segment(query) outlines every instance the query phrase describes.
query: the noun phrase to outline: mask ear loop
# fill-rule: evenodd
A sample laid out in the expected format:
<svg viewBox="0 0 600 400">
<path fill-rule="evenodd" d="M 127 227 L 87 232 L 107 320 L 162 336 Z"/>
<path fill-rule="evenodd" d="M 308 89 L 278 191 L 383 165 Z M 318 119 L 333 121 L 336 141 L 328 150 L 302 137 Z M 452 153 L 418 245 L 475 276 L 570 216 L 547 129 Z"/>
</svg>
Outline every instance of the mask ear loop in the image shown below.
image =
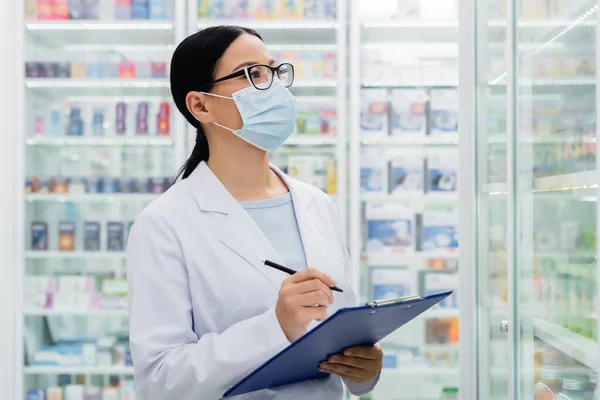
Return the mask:
<svg viewBox="0 0 600 400">
<path fill-rule="evenodd" d="M 205 92 L 199 92 L 206 95 L 222 98 L 225 99 L 233 100 L 233 97 L 224 96 L 216 94 Z"/>
</svg>

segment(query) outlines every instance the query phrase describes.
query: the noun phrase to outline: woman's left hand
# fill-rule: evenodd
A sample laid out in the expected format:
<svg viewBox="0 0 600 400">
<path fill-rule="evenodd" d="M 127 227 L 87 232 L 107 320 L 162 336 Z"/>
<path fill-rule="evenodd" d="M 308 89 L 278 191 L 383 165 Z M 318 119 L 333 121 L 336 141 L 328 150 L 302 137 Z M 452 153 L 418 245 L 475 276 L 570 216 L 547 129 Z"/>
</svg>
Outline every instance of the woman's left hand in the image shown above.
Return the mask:
<svg viewBox="0 0 600 400">
<path fill-rule="evenodd" d="M 372 346 L 362 346 L 345 349 L 343 354 L 337 354 L 330 357 L 327 361 L 320 364 L 319 369 L 320 371 L 337 375 L 354 383 L 362 383 L 374 379 L 382 369 L 382 362 L 383 352 L 380 346 L 376 345 Z"/>
</svg>

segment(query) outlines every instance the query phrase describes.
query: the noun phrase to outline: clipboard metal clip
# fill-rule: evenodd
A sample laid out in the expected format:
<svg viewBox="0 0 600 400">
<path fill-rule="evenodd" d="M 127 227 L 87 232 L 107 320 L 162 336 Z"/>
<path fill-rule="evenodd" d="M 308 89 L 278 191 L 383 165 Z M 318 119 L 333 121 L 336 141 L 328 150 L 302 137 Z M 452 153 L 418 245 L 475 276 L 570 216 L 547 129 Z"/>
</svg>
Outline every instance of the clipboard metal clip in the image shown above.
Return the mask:
<svg viewBox="0 0 600 400">
<path fill-rule="evenodd" d="M 387 305 L 400 303 L 408 301 L 420 299 L 420 296 L 416 295 L 411 295 L 413 296 L 407 296 L 391 299 L 374 301 L 366 304 L 369 306 L 375 307 Z"/>
</svg>

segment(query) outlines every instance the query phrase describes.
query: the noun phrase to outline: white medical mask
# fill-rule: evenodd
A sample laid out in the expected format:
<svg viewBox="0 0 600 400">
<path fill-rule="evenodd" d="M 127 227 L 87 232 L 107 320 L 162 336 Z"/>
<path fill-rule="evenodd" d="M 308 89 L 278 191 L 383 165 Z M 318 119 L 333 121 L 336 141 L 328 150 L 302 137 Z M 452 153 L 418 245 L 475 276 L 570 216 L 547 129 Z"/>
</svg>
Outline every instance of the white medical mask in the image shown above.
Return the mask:
<svg viewBox="0 0 600 400">
<path fill-rule="evenodd" d="M 231 97 L 202 92 L 208 95 L 233 100 L 242 118 L 243 124 L 241 129 L 235 130 L 215 122 L 213 124 L 230 131 L 255 147 L 267 151 L 277 150 L 289 137 L 294 131 L 297 116 L 295 98 L 279 79 L 274 78 L 271 87 L 265 90 L 259 90 L 252 86 L 233 93 Z"/>
</svg>

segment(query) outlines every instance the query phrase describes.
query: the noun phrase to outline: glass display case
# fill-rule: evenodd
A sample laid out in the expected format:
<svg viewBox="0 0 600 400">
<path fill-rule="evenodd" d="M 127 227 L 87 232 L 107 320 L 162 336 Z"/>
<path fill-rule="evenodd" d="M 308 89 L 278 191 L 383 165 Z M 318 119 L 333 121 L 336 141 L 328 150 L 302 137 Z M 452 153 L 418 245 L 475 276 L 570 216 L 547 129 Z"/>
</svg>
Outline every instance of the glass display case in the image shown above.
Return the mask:
<svg viewBox="0 0 600 400">
<path fill-rule="evenodd" d="M 597 1 L 492 1 L 470 5 L 477 35 L 471 46 L 477 62 L 464 92 L 473 92 L 471 144 L 464 154 L 472 153 L 476 167 L 472 189 L 476 196 L 475 219 L 476 267 L 473 271 L 477 284 L 474 301 L 477 318 L 477 343 L 474 372 L 478 375 L 477 398 L 504 399 L 597 399 L 598 346 L 597 259 L 598 186 L 600 179 L 596 155 L 597 149 Z M 503 372 L 494 376 L 494 369 Z"/>
<path fill-rule="evenodd" d="M 383 341 L 381 345 L 385 353 L 381 378 L 370 399 L 437 400 L 457 395 L 459 383 L 458 339 L 459 319 L 459 279 L 458 148 L 460 128 L 458 124 L 458 1 L 378 1 L 375 7 L 372 1 L 356 0 L 350 4 L 350 109 L 354 110 L 350 116 L 350 247 L 361 303 L 418 294 L 425 295 L 446 290 L 454 290 L 451 297 Z"/>
</svg>

